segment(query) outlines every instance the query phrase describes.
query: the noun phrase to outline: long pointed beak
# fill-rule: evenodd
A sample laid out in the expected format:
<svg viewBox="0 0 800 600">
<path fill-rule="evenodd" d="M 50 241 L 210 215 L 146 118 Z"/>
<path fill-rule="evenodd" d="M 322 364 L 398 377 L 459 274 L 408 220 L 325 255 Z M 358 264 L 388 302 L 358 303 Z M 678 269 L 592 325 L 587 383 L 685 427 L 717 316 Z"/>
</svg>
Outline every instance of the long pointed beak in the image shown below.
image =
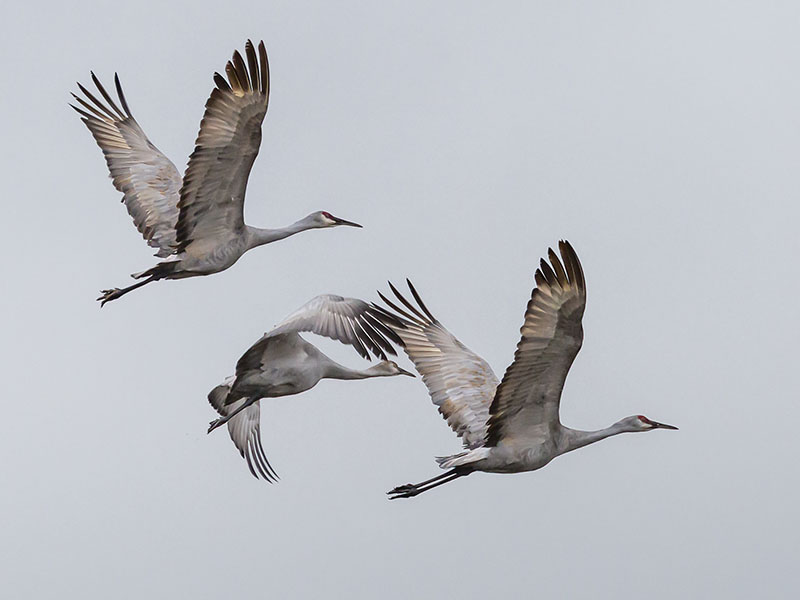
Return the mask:
<svg viewBox="0 0 800 600">
<path fill-rule="evenodd" d="M 355 227 L 360 228 L 364 227 L 363 226 L 354 222 L 351 222 L 337 217 L 333 217 L 334 221 L 335 221 L 336 225 L 343 225 Z"/>
<path fill-rule="evenodd" d="M 656 422 L 652 422 L 655 426 L 655 428 L 661 428 L 671 430 L 679 430 L 679 428 L 675 426 L 670 425 Z"/>
<path fill-rule="evenodd" d="M 399 367 L 398 366 L 399 373 L 403 375 L 406 375 L 412 377 L 416 377 L 416 375 Z"/>
</svg>

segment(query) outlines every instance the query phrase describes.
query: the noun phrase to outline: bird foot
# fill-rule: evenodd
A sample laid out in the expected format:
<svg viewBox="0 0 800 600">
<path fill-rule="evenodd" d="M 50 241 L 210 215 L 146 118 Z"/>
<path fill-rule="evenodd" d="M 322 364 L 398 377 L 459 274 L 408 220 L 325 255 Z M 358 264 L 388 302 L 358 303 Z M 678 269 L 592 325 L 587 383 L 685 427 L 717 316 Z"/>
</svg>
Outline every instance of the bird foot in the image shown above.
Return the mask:
<svg viewBox="0 0 800 600">
<path fill-rule="evenodd" d="M 401 498 L 410 498 L 415 496 L 419 494 L 420 492 L 417 486 L 413 484 L 406 484 L 404 485 L 398 486 L 387 492 L 390 500 Z"/>
<path fill-rule="evenodd" d="M 122 296 L 122 291 L 118 288 L 114 288 L 101 291 L 101 296 L 96 299 L 96 300 L 101 302 L 101 307 L 107 302 L 118 298 Z"/>
<path fill-rule="evenodd" d="M 414 484 L 409 483 L 407 484 L 398 486 L 392 489 L 388 494 L 404 493 L 413 489 L 416 487 Z"/>
<path fill-rule="evenodd" d="M 227 419 L 221 418 L 210 422 L 209 425 L 207 432 L 209 434 L 215 429 L 227 422 Z"/>
<path fill-rule="evenodd" d="M 392 500 L 400 498 L 410 498 L 414 497 L 420 493 L 420 491 L 415 489 L 414 489 L 400 493 L 393 491 L 388 492 L 389 496 L 388 500 Z"/>
</svg>

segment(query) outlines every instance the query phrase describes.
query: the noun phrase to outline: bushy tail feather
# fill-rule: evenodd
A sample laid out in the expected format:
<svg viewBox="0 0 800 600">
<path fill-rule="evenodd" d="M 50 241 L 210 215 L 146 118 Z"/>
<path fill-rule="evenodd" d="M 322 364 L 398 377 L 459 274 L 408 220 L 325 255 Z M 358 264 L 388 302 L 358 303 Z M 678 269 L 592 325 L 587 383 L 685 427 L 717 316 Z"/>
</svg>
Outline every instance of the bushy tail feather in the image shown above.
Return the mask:
<svg viewBox="0 0 800 600">
<path fill-rule="evenodd" d="M 448 456 L 435 457 L 435 461 L 436 461 L 440 468 L 445 469 L 449 468 L 449 462 L 460 458 L 466 455 L 468 452 L 462 452 L 454 455 Z"/>
<path fill-rule="evenodd" d="M 223 381 L 223 383 L 215 387 L 208 395 L 208 400 L 210 404 L 220 415 L 225 416 L 230 412 L 228 407 L 225 403 L 235 380 L 235 376 L 230 376 Z"/>
<path fill-rule="evenodd" d="M 147 270 L 141 272 L 130 274 L 135 279 L 141 279 L 147 277 L 153 277 L 155 280 L 167 278 L 176 271 L 179 261 L 177 260 L 171 260 L 158 263 L 153 267 Z"/>
<path fill-rule="evenodd" d="M 464 466 L 481 460 L 487 457 L 489 453 L 489 448 L 482 447 L 462 452 L 451 456 L 437 457 L 435 459 L 441 469 L 448 469 Z"/>
</svg>

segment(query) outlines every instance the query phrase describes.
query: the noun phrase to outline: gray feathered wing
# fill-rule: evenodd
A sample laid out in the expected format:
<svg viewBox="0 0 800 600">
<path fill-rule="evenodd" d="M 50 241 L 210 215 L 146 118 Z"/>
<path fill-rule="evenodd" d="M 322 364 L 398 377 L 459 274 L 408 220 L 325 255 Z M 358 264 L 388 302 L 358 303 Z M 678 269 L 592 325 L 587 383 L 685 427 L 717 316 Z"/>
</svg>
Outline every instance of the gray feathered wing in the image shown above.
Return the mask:
<svg viewBox="0 0 800 600">
<path fill-rule="evenodd" d="M 491 406 L 486 441 L 486 446 L 495 446 L 502 442 L 519 438 L 529 441 L 539 436 L 546 437 L 548 428 L 559 422 L 559 408 L 561 392 L 568 372 L 582 344 L 583 336 L 582 321 L 586 300 L 586 289 L 583 271 L 575 251 L 567 241 L 560 241 L 559 246 L 561 261 L 551 248 L 548 253 L 549 262 L 542 260 L 535 274 L 536 286 L 528 303 L 514 360 L 507 370 L 495 394 Z"/>
<path fill-rule="evenodd" d="M 449 425 L 462 440 L 465 447 L 470 449 L 482 446 L 485 438 L 489 409 L 498 381 L 493 371 L 484 360 L 466 347 L 441 324 L 427 309 L 412 284 L 408 282 L 409 287 L 419 307 L 416 307 L 399 293 L 393 285 L 389 284 L 396 297 L 406 308 L 401 308 L 379 293 L 380 297 L 394 312 L 389 312 L 376 305 L 376 314 L 383 315 L 383 323 L 400 337 L 404 345 L 404 350 L 421 375 L 433 402 Z"/>
<path fill-rule="evenodd" d="M 177 236 L 179 251 L 183 251 L 193 242 L 204 240 L 218 241 L 244 228 L 243 208 L 247 183 L 251 169 L 259 150 L 262 136 L 261 126 L 267 111 L 269 95 L 269 72 L 267 56 L 263 41 L 258 44 L 258 55 L 249 39 L 246 46 L 247 65 L 237 50 L 226 66 L 227 80 L 218 73 L 214 75 L 216 86 L 208 99 L 193 153 L 190 157 L 180 194 Z"/>
<path fill-rule="evenodd" d="M 391 342 L 402 345 L 400 338 L 390 329 L 383 325 L 374 315 L 370 305 L 360 299 L 324 294 L 313 298 L 270 330 L 239 359 L 236 369 L 237 374 L 260 368 L 273 340 L 279 340 L 282 336 L 307 332 L 327 337 L 352 347 L 364 358 L 370 361 L 370 353 L 379 359 L 386 360 L 386 354 L 396 355 Z"/>
<path fill-rule="evenodd" d="M 115 188 L 123 193 L 123 201 L 138 230 L 150 246 L 157 249 L 156 256 L 167 257 L 177 250 L 176 226 L 178 219 L 178 206 L 181 177 L 174 164 L 151 143 L 131 113 L 118 78 L 115 74 L 115 86 L 121 110 L 92 72 L 92 80 L 105 101 L 100 100 L 78 82 L 78 86 L 85 97 L 72 94 L 80 107 L 71 105 L 81 116 L 103 153 Z"/>
<path fill-rule="evenodd" d="M 227 428 L 231 439 L 241 455 L 246 461 L 250 472 L 257 478 L 262 478 L 271 483 L 277 481 L 278 477 L 265 455 L 261 442 L 260 429 L 260 405 L 256 402 L 239 412 L 227 422 Z M 235 378 L 231 377 L 215 388 L 208 396 L 209 403 L 223 417 L 230 415 L 244 403 L 246 399 L 240 399 L 230 404 L 225 403 L 232 384 Z"/>
</svg>

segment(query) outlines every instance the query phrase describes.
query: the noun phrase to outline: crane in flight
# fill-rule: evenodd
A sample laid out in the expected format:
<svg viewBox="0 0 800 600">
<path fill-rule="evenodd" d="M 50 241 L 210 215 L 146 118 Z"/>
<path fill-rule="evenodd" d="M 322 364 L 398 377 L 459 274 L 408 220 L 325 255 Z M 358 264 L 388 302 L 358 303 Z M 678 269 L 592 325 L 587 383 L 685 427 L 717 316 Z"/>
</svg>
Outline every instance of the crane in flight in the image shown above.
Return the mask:
<svg viewBox="0 0 800 600">
<path fill-rule="evenodd" d="M 237 362 L 235 374 L 213 389 L 208 396 L 209 403 L 222 416 L 210 423 L 209 432 L 226 423 L 229 435 L 255 477 L 274 483 L 278 478 L 266 457 L 260 440 L 260 399 L 281 397 L 298 394 L 314 387 L 322 379 L 353 380 L 401 375 L 415 376 L 387 359 L 386 353 L 395 354 L 390 341 L 402 346 L 402 340 L 383 323 L 393 322 L 396 328 L 403 327 L 388 315 L 383 315 L 379 321 L 375 316 L 379 311 L 361 300 L 333 295 L 321 295 L 312 299 L 277 325 L 246 351 Z M 333 361 L 312 344 L 302 338 L 299 332 L 310 332 L 350 345 L 363 357 L 370 361 L 370 353 L 382 361 L 366 370 L 351 369 Z"/>
<path fill-rule="evenodd" d="M 379 294 L 392 313 L 374 305 L 385 326 L 401 338 L 406 353 L 422 376 L 433 402 L 458 436 L 462 438 L 465 452 L 435 459 L 445 473 L 417 484 L 400 485 L 388 492 L 390 499 L 409 498 L 474 472 L 515 473 L 541 469 L 557 456 L 617 434 L 678 428 L 638 415 L 627 417 L 607 428 L 597 431 L 581 431 L 562 426 L 559 416 L 560 398 L 567 374 L 581 346 L 583 337 L 582 320 L 586 298 L 584 274 L 576 253 L 568 242 L 560 241 L 561 261 L 551 248 L 548 252 L 549 264 L 543 258 L 535 274 L 536 285 L 528 303 L 514 359 L 500 382 L 486 362 L 459 342 L 428 310 L 411 282 L 407 282 L 417 305 L 411 303 L 389 284 L 401 307 Z"/>
<path fill-rule="evenodd" d="M 176 279 L 213 274 L 229 268 L 248 250 L 311 229 L 345 226 L 362 227 L 323 211 L 317 211 L 286 227 L 277 229 L 255 228 L 244 223 L 244 198 L 249 175 L 261 144 L 262 126 L 269 100 L 269 71 L 267 55 L 263 41 L 258 44 L 258 56 L 250 40 L 245 45 L 247 64 L 237 50 L 226 66 L 227 80 L 218 73 L 214 74 L 215 86 L 206 104 L 197 139 L 183 179 L 172 162 L 151 143 L 131 113 L 116 74 L 115 85 L 120 108 L 93 73 L 91 77 L 105 103 L 78 82 L 82 96 L 71 94 L 79 106 L 71 105 L 79 114 L 103 152 L 115 188 L 123 193 L 123 201 L 137 228 L 150 246 L 157 249 L 156 256 L 168 259 L 145 271 L 131 275 L 139 282 L 125 288 L 104 289 L 98 299 L 102 305 L 146 284 L 161 279 Z"/>
</svg>

